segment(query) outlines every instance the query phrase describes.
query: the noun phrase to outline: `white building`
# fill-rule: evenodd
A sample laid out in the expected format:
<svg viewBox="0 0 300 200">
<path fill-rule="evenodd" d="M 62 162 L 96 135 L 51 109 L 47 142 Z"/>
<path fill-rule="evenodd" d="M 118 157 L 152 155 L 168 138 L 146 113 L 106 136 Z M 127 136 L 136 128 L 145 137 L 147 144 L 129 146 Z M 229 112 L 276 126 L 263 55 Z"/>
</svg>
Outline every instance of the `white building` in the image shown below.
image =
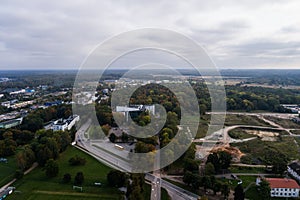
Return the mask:
<svg viewBox="0 0 300 200">
<path fill-rule="evenodd" d="M 126 106 L 116 106 L 116 112 L 120 112 L 124 114 L 126 118 L 126 122 L 127 120 L 128 122 L 129 112 L 137 112 L 148 111 L 153 115 L 155 115 L 155 105 L 133 105 L 128 107 Z"/>
<path fill-rule="evenodd" d="M 57 120 L 52 124 L 51 128 L 53 131 L 57 131 L 62 130 L 62 131 L 66 130 L 70 130 L 75 124 L 80 119 L 78 115 L 73 115 L 71 116 L 67 119 L 61 119 Z"/>
<path fill-rule="evenodd" d="M 271 191 L 270 192 L 271 197 L 278 197 L 289 198 L 287 197 L 298 198 L 299 196 L 299 190 L 300 188 L 298 184 L 295 180 L 291 179 L 283 178 L 268 178 L 264 179 L 270 184 Z M 260 184 L 261 180 L 261 178 L 257 178 L 256 183 L 258 185 Z"/>
</svg>

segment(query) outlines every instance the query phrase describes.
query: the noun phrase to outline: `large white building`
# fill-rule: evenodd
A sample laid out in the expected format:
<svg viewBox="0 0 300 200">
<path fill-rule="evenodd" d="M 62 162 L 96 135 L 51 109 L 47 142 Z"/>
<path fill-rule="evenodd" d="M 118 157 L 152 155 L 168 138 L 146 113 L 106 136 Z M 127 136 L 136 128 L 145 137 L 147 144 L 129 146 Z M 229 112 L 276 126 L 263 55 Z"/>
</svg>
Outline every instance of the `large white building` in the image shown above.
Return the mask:
<svg viewBox="0 0 300 200">
<path fill-rule="evenodd" d="M 61 119 L 57 120 L 52 124 L 51 128 L 53 131 L 57 131 L 62 130 L 62 131 L 66 130 L 70 130 L 75 124 L 78 120 L 79 122 L 79 116 L 77 115 L 73 115 L 71 116 L 67 119 Z"/>
<path fill-rule="evenodd" d="M 124 114 L 126 118 L 126 122 L 127 120 L 128 122 L 129 112 L 135 112 L 148 111 L 153 115 L 155 115 L 155 105 L 133 105 L 131 106 L 116 106 L 116 112 L 119 112 Z"/>
<path fill-rule="evenodd" d="M 271 197 L 278 197 L 289 198 L 287 197 L 298 198 L 299 196 L 299 190 L 300 188 L 298 184 L 295 180 L 291 179 L 283 178 L 265 178 L 265 179 L 270 185 L 271 190 L 270 193 Z M 260 184 L 261 180 L 261 178 L 257 178 L 256 183 L 258 185 Z"/>
</svg>

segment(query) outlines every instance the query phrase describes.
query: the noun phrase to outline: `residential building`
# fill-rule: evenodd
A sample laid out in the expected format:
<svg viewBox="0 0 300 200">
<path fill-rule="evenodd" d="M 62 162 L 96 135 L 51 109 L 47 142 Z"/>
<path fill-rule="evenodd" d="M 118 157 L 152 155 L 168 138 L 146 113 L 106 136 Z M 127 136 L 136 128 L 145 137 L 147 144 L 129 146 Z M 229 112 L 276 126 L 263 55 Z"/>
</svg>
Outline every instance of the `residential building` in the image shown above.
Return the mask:
<svg viewBox="0 0 300 200">
<path fill-rule="evenodd" d="M 271 189 L 270 193 L 271 197 L 280 197 L 287 198 L 291 197 L 294 198 L 298 198 L 299 196 L 299 192 L 300 188 L 298 184 L 295 180 L 291 179 L 283 178 L 265 178 L 265 179 L 269 184 Z M 258 185 L 260 184 L 261 180 L 261 178 L 257 178 L 256 183 Z"/>
</svg>

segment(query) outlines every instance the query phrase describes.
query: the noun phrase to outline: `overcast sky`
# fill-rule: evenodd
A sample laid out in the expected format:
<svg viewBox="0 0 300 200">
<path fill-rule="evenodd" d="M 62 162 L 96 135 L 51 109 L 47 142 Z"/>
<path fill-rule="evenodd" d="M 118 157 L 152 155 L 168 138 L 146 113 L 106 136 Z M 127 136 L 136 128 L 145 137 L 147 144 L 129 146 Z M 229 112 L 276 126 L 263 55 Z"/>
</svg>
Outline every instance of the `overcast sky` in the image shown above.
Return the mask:
<svg viewBox="0 0 300 200">
<path fill-rule="evenodd" d="M 192 38 L 205 48 L 219 68 L 300 68 L 300 1 L 296 0 L 253 0 L 225 1 L 219 0 L 201 1 L 197 0 L 193 1 L 172 0 L 166 1 L 154 1 L 144 0 L 136 1 L 74 0 L 52 1 L 29 0 L 25 1 L 2 0 L 0 8 L 0 70 L 15 69 L 77 69 L 84 59 L 95 46 L 107 38 L 122 32 L 144 27 L 165 28 L 179 32 Z"/>
</svg>

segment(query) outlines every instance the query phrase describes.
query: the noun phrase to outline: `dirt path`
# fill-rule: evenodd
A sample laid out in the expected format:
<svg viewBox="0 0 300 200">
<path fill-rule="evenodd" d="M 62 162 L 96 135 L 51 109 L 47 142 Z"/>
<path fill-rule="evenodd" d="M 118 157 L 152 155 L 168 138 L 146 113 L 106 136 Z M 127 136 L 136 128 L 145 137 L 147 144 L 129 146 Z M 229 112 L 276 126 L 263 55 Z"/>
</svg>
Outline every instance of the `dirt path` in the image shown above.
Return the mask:
<svg viewBox="0 0 300 200">
<path fill-rule="evenodd" d="M 62 195 L 78 197 L 78 196 L 87 197 L 110 197 L 109 195 L 105 195 L 105 196 L 98 194 L 86 193 L 82 193 L 66 192 L 61 192 L 47 191 L 35 190 L 37 191 L 33 191 L 33 193 L 41 194 L 56 195 Z"/>
</svg>

